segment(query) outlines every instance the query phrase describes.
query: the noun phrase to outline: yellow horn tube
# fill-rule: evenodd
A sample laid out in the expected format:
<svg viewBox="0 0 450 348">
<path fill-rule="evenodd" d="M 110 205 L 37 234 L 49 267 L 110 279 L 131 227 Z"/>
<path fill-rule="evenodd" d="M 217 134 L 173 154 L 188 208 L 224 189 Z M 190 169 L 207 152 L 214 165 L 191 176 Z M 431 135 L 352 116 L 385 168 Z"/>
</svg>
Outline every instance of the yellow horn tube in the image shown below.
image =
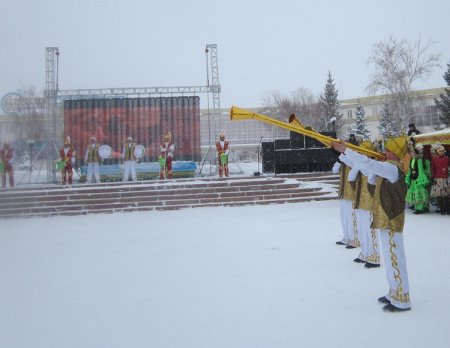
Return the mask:
<svg viewBox="0 0 450 348">
<path fill-rule="evenodd" d="M 315 132 L 311 127 L 305 127 L 298 119 L 294 114 L 290 114 L 292 115 L 289 118 L 289 124 L 290 124 L 299 128 L 300 128 L 299 132 L 303 129 L 310 131 L 314 131 Z M 316 141 L 317 140 L 327 147 L 331 147 L 332 145 L 330 141 L 323 139 L 317 139 L 316 137 Z"/>
<path fill-rule="evenodd" d="M 230 112 L 230 120 L 244 120 L 255 119 L 292 131 L 314 138 L 322 143 L 327 146 L 331 146 L 332 142 L 340 141 L 317 132 L 313 130 L 309 130 L 302 125 L 300 121 L 297 120 L 296 125 L 280 121 L 264 115 L 258 114 L 232 105 Z M 368 156 L 381 160 L 385 159 L 384 155 L 377 152 L 362 148 L 356 145 L 350 143 L 346 143 L 347 147 L 353 150 Z"/>
</svg>

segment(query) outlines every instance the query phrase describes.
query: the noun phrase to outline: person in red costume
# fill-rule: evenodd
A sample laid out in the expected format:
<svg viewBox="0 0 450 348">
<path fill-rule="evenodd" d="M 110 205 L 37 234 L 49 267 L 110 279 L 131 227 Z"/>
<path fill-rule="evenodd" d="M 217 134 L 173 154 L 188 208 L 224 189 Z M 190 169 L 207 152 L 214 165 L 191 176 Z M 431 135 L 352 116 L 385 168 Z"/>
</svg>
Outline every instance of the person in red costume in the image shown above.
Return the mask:
<svg viewBox="0 0 450 348">
<path fill-rule="evenodd" d="M 173 179 L 172 165 L 173 153 L 175 149 L 175 145 L 172 142 L 171 136 L 171 132 L 169 132 L 164 136 L 164 140 L 160 147 L 160 160 L 163 160 L 164 165 L 161 164 L 160 178 L 161 180 L 165 179 L 166 173 L 168 179 Z"/>
<path fill-rule="evenodd" d="M 15 158 L 15 152 L 13 148 L 10 144 L 6 143 L 5 143 L 2 150 L 0 150 L 0 157 L 3 164 L 2 179 L 2 188 L 6 188 L 6 176 L 8 173 L 9 179 L 9 184 L 10 188 L 14 187 L 13 165 Z"/>
<path fill-rule="evenodd" d="M 219 171 L 219 177 L 222 177 L 224 174 L 227 178 L 229 176 L 228 165 L 228 158 L 230 151 L 230 142 L 225 140 L 225 132 L 222 130 L 219 137 L 219 141 L 216 142 L 216 148 L 218 157 Z"/>
<path fill-rule="evenodd" d="M 60 149 L 59 154 L 60 161 L 64 161 L 65 164 L 61 172 L 62 178 L 62 184 L 65 186 L 66 182 L 70 185 L 72 184 L 73 170 L 73 166 L 75 163 L 75 151 L 73 147 L 70 142 L 70 138 L 69 136 L 65 139 L 63 148 Z"/>
<path fill-rule="evenodd" d="M 445 155 L 445 148 L 441 145 L 437 150 L 437 155 L 432 157 L 431 169 L 433 181 L 433 185 L 431 191 L 431 197 L 436 199 L 437 207 L 436 211 L 442 214 L 450 214 L 450 195 L 449 174 L 448 170 L 449 166 L 449 157 Z"/>
</svg>

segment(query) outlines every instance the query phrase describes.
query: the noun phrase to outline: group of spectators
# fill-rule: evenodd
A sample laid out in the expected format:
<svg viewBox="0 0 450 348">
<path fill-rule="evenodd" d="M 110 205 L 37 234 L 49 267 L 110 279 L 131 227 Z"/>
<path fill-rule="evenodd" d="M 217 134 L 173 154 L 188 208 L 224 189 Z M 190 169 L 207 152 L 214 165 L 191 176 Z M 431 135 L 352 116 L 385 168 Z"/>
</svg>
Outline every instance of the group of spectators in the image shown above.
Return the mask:
<svg viewBox="0 0 450 348">
<path fill-rule="evenodd" d="M 449 157 L 445 147 L 439 144 L 433 144 L 430 148 L 429 153 L 425 154 L 424 147 L 422 144 L 416 144 L 412 136 L 408 140 L 408 152 L 410 156 L 409 164 L 405 179 L 408 189 L 406 197 L 406 201 L 414 211 L 414 214 L 421 214 L 429 212 L 431 203 L 436 205 L 436 212 L 443 214 L 450 214 L 450 193 L 449 170 Z M 416 130 L 416 135 L 421 133 Z M 408 135 L 413 135 L 409 131 Z"/>
<path fill-rule="evenodd" d="M 429 212 L 431 204 L 436 206 L 435 212 L 443 214 L 450 214 L 450 185 L 449 170 L 450 160 L 449 153 L 443 145 L 439 144 L 427 145 L 425 146 L 415 141 L 413 137 L 422 133 L 416 127 L 414 123 L 408 124 L 408 137 L 407 150 L 409 157 L 409 161 L 404 162 L 405 169 L 405 182 L 407 186 L 407 190 L 406 201 L 410 209 L 414 210 L 414 214 L 423 214 Z M 363 139 L 357 139 L 356 134 L 351 134 L 347 142 L 357 145 L 361 145 Z M 378 140 L 373 143 L 373 149 L 379 152 L 383 150 L 382 140 Z"/>
</svg>

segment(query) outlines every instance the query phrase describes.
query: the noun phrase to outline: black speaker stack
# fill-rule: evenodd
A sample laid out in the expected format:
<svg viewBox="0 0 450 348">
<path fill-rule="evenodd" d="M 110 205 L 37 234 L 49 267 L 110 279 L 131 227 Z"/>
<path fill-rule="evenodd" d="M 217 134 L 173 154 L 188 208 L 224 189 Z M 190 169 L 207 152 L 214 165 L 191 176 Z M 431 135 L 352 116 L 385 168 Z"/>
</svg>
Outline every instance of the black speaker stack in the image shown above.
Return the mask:
<svg viewBox="0 0 450 348">
<path fill-rule="evenodd" d="M 330 171 L 339 156 L 333 149 L 327 148 L 317 140 L 311 138 L 295 132 L 290 132 L 290 139 L 281 139 L 270 142 L 262 142 L 262 163 L 263 173 L 273 173 L 277 174 L 286 173 L 311 172 L 320 171 Z M 322 132 L 321 134 L 336 138 L 336 132 Z"/>
<path fill-rule="evenodd" d="M 263 142 L 261 143 L 262 149 L 262 171 L 266 173 L 274 173 L 274 142 Z"/>
</svg>

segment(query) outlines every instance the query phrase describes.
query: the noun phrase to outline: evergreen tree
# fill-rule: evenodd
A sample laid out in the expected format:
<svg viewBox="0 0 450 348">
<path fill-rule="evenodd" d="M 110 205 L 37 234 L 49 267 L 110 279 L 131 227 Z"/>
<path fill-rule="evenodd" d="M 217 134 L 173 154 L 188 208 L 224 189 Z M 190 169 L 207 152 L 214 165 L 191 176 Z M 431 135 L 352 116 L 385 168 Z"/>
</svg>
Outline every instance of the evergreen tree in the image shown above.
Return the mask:
<svg viewBox="0 0 450 348">
<path fill-rule="evenodd" d="M 440 97 L 441 101 L 435 98 L 434 100 L 437 107 L 441 112 L 443 114 L 439 116 L 442 123 L 447 127 L 450 125 L 450 90 L 449 88 L 445 88 L 446 95 L 440 93 Z M 443 77 L 447 84 L 447 86 L 450 86 L 450 64 L 446 64 L 448 68 Z"/>
<path fill-rule="evenodd" d="M 354 133 L 357 138 L 360 137 L 364 140 L 369 139 L 372 133 L 368 130 L 365 115 L 365 111 L 363 107 L 359 103 L 356 108 L 356 120 L 355 124 L 348 128 L 348 132 L 349 134 Z"/>
<path fill-rule="evenodd" d="M 379 120 L 379 124 L 377 128 L 379 129 L 380 135 L 384 138 L 388 137 L 389 136 L 397 136 L 398 134 L 398 130 L 395 126 L 394 119 L 393 121 L 393 116 L 389 109 L 389 103 L 385 102 L 383 107 L 381 116 Z"/>
<path fill-rule="evenodd" d="M 341 122 L 342 114 L 337 111 L 338 107 L 340 104 L 338 100 L 338 90 L 336 90 L 334 82 L 330 71 L 329 70 L 327 82 L 324 89 L 324 94 L 320 96 L 320 101 L 324 114 L 323 125 L 323 129 L 337 131 L 342 126 Z"/>
</svg>

